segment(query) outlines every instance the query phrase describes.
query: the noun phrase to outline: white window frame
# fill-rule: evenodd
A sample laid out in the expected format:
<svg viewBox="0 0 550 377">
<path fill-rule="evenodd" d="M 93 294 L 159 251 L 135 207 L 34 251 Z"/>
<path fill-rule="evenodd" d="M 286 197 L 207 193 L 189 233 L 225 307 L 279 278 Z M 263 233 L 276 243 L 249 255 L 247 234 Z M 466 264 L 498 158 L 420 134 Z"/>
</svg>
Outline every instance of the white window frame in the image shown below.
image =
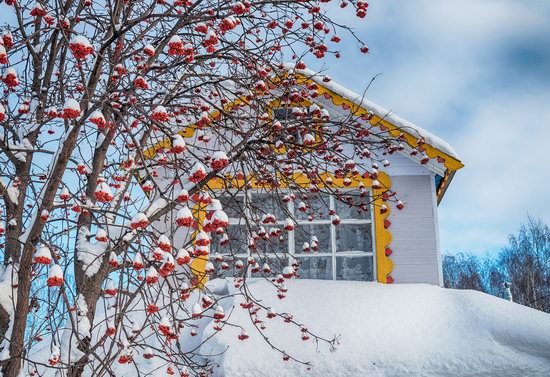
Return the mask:
<svg viewBox="0 0 550 377">
<path fill-rule="evenodd" d="M 372 281 L 377 281 L 376 242 L 374 224 L 374 213 L 372 203 L 369 207 L 369 217 L 362 219 L 349 219 L 342 218 L 339 225 L 332 224 L 332 219 L 313 219 L 312 221 L 295 219 L 296 226 L 305 225 L 330 225 L 330 236 L 331 252 L 323 252 L 295 253 L 296 249 L 295 240 L 295 231 L 284 231 L 288 233 L 288 260 L 290 263 L 290 258 L 298 259 L 303 258 L 330 257 L 332 264 L 332 280 L 337 280 L 337 257 L 372 257 Z M 354 225 L 370 225 L 372 246 L 370 251 L 342 252 L 337 252 L 336 239 L 336 227 L 347 224 Z M 247 200 L 251 200 L 252 195 L 259 194 L 269 195 L 270 193 L 252 189 L 241 192 L 237 192 L 237 190 L 230 190 L 232 194 L 236 193 L 238 197 L 247 198 Z M 234 255 L 235 258 L 242 258 L 246 259 L 252 255 L 248 246 L 251 239 L 248 233 L 246 240 L 246 253 L 239 253 Z M 329 210 L 335 210 L 336 206 L 336 200 L 333 195 L 327 194 L 329 197 Z M 243 218 L 229 218 L 229 225 L 242 225 Z M 294 201 L 289 201 L 287 208 L 290 214 L 295 214 Z M 285 219 L 278 219 L 276 226 L 284 227 L 285 223 Z M 247 207 L 245 210 L 245 216 L 251 221 L 251 216 Z M 343 194 L 355 190 L 351 188 L 342 190 Z M 247 271 L 247 278 L 251 277 L 250 268 Z M 369 197 L 372 193 L 371 190 L 368 191 Z M 221 255 L 227 255 L 225 252 Z"/>
</svg>

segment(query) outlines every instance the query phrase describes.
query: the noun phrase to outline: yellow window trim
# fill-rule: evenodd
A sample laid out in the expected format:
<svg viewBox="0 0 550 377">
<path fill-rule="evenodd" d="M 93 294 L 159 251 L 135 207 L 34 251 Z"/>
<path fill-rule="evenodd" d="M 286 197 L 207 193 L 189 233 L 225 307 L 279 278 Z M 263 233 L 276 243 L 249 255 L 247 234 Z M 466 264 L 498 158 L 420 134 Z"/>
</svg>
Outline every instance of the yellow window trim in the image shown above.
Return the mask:
<svg viewBox="0 0 550 377">
<path fill-rule="evenodd" d="M 208 260 L 208 256 L 203 256 L 194 258 L 190 265 L 190 270 L 192 274 L 196 277 L 196 282 L 194 286 L 203 289 L 208 279 L 208 275 L 205 271 Z M 205 217 L 206 219 L 206 204 L 198 203 L 193 207 L 192 212 L 197 222 L 197 229 L 192 233 L 192 238 L 194 244 L 197 235 L 203 228 Z"/>
<path fill-rule="evenodd" d="M 389 192 L 391 185 L 390 177 L 386 173 L 380 172 L 378 179 L 382 188 L 372 190 L 375 199 L 373 205 L 373 223 L 375 231 L 375 246 L 377 281 L 384 284 L 393 282 L 391 275 L 393 268 L 393 263 L 390 258 L 391 251 L 390 246 L 392 239 L 392 234 L 388 229 L 390 225 L 388 219 L 392 208 L 386 201 L 385 194 Z M 222 178 L 215 178 L 208 182 L 207 187 L 211 190 L 215 190 L 235 188 L 242 188 L 247 183 L 254 189 L 265 188 L 265 185 L 256 181 L 252 175 L 245 180 L 240 180 L 230 177 Z M 316 186 L 322 188 L 326 187 L 324 183 L 329 176 L 332 180 L 330 187 L 339 188 L 356 188 L 362 186 L 372 189 L 372 179 L 359 176 L 350 176 L 351 184 L 344 186 L 344 178 L 337 178 L 329 173 L 323 173 L 320 178 L 321 182 Z M 205 272 L 208 256 L 195 258 L 191 265 L 191 271 L 197 278 L 197 287 L 203 288 L 209 277 Z M 280 177 L 281 188 L 285 188 L 291 182 L 302 187 L 310 187 L 310 181 L 304 173 L 295 173 L 292 177 Z M 194 207 L 199 228 L 193 233 L 193 239 L 201 228 L 206 214 L 205 207 Z M 386 205 L 387 211 L 382 213 L 382 205 Z"/>
</svg>

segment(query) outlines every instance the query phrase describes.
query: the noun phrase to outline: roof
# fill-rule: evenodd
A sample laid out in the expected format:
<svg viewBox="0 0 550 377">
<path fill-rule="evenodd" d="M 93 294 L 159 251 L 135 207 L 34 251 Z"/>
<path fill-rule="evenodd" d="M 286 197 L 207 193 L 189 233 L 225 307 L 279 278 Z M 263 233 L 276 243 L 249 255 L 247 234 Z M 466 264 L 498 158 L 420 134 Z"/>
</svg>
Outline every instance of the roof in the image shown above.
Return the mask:
<svg viewBox="0 0 550 377">
<path fill-rule="evenodd" d="M 323 80 L 326 76 L 309 69 L 294 69 L 294 64 L 286 62 L 285 67 L 309 78 L 316 82 L 317 84 L 326 88 L 346 99 L 350 100 L 355 104 L 373 112 L 375 115 L 388 121 L 400 129 L 416 132 L 425 139 L 426 143 L 455 159 L 460 161 L 459 156 L 451 145 L 439 137 L 421 127 L 402 118 L 388 110 L 364 98 L 364 96 L 358 94 L 333 81 L 325 82 Z"/>
<path fill-rule="evenodd" d="M 438 203 L 441 200 L 456 171 L 464 166 L 454 148 L 448 143 L 439 137 L 419 126 L 402 118 L 388 110 L 366 99 L 362 96 L 333 81 L 325 82 L 326 75 L 307 69 L 295 69 L 295 65 L 291 63 L 284 63 L 284 69 L 289 73 L 294 73 L 299 78 L 298 83 L 313 82 L 317 84 L 319 94 L 331 99 L 334 105 L 339 106 L 357 116 L 367 115 L 371 112 L 374 116 L 370 123 L 378 126 L 393 136 L 396 137 L 402 134 L 407 144 L 412 148 L 417 148 L 423 151 L 427 156 L 441 164 L 442 168 L 439 168 L 437 174 L 443 177 L 437 188 Z M 146 150 L 144 154 L 148 159 L 155 156 L 159 147 L 170 147 L 171 141 L 169 137 L 165 139 Z M 194 124 L 189 124 L 186 128 L 178 132 L 185 137 L 193 136 L 195 128 Z M 247 103 L 236 97 L 231 103 L 223 107 L 229 108 L 238 102 Z M 220 114 L 220 111 L 216 110 L 211 114 Z M 421 137 L 422 144 L 418 145 Z"/>
</svg>

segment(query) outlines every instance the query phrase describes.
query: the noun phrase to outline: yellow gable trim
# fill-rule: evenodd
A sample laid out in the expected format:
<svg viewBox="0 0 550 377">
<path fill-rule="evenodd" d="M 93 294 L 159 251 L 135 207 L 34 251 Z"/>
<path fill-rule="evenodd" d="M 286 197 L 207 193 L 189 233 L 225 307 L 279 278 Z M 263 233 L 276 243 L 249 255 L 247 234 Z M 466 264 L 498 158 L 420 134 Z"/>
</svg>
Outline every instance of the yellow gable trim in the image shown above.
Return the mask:
<svg viewBox="0 0 550 377">
<path fill-rule="evenodd" d="M 329 96 L 334 105 L 341 107 L 348 110 L 355 116 L 363 116 L 369 114 L 369 110 L 363 107 L 358 105 L 352 101 L 344 98 L 321 84 L 302 74 L 297 73 L 297 84 L 316 84 L 318 87 L 318 93 L 324 97 Z M 414 148 L 418 147 L 418 138 L 405 130 L 400 128 L 388 121 L 374 114 L 370 124 L 379 125 L 381 129 L 386 131 L 395 138 L 403 134 L 407 143 Z M 452 170 L 458 170 L 465 166 L 463 163 L 453 157 L 434 147 L 429 144 L 423 143 L 422 148 L 428 157 L 440 159 L 446 168 Z M 144 156 L 149 159 L 155 157 L 158 150 L 162 148 L 167 149 L 171 147 L 171 138 L 166 138 L 144 151 Z M 224 111 L 231 111 L 235 106 L 248 105 L 249 101 L 241 97 L 227 104 L 223 108 Z M 192 124 L 177 132 L 185 138 L 190 138 L 195 134 L 196 125 Z M 221 113 L 218 109 L 209 114 L 212 119 L 219 117 Z M 272 83 L 276 84 L 284 78 L 288 76 L 287 72 L 279 78 L 272 79 Z M 277 103 L 275 99 L 272 103 Z"/>
<path fill-rule="evenodd" d="M 155 157 L 160 149 L 167 149 L 171 148 L 171 137 L 165 137 L 165 138 L 151 147 L 147 148 L 143 153 L 144 157 L 148 159 L 151 159 Z M 227 112 L 231 111 L 234 107 L 243 105 L 247 105 L 250 103 L 244 98 L 241 97 L 234 100 L 223 106 L 223 112 Z M 185 138 L 191 138 L 195 134 L 195 130 L 199 128 L 195 123 L 190 125 L 186 126 L 181 130 L 176 133 L 180 135 Z M 209 115 L 210 119 L 215 119 L 222 115 L 222 111 L 218 110 L 213 110 Z"/>
<path fill-rule="evenodd" d="M 363 107 L 358 105 L 352 101 L 344 98 L 321 84 L 311 79 L 304 75 L 297 73 L 298 78 L 297 82 L 300 84 L 316 84 L 318 87 L 318 94 L 322 95 L 327 99 L 325 94 L 329 96 L 334 105 L 338 106 L 350 111 L 352 115 L 360 117 L 369 114 L 369 110 Z M 386 131 L 394 137 L 398 137 L 402 132 L 407 143 L 413 148 L 418 147 L 418 138 L 406 131 L 396 126 L 390 122 L 374 114 L 370 124 L 374 125 L 378 124 L 380 128 Z M 426 143 L 421 146 L 429 158 L 441 158 L 445 167 L 451 170 L 459 170 L 465 165 L 453 157 Z"/>
</svg>

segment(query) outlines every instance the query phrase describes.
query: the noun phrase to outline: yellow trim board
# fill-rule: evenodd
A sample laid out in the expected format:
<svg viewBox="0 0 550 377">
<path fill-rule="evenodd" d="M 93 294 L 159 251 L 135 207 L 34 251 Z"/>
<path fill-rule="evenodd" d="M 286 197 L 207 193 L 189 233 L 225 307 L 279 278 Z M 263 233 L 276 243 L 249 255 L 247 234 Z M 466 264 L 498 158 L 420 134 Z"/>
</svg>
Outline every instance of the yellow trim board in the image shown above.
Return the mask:
<svg viewBox="0 0 550 377">
<path fill-rule="evenodd" d="M 190 264 L 190 270 L 192 274 L 196 276 L 196 283 L 195 287 L 197 287 L 202 290 L 208 280 L 208 275 L 205 270 L 208 260 L 208 256 L 201 256 L 199 257 L 195 257 Z M 193 233 L 191 237 L 194 245 L 197 234 L 202 230 L 204 225 L 204 221 L 206 217 L 206 205 L 201 203 L 196 203 L 193 208 L 193 213 L 197 223 L 197 227 Z"/>
<path fill-rule="evenodd" d="M 391 233 L 387 228 L 386 221 L 391 211 L 389 203 L 386 202 L 385 195 L 391 189 L 391 182 L 390 178 L 386 173 L 380 172 L 378 179 L 382 188 L 372 190 L 374 199 L 373 208 L 373 224 L 375 232 L 375 246 L 377 281 L 384 284 L 393 282 L 391 275 L 393 268 L 393 264 L 387 251 L 391 243 L 392 237 Z M 215 178 L 208 182 L 207 187 L 211 190 L 216 190 L 234 188 L 242 188 L 245 184 L 249 184 L 251 188 L 265 188 L 266 185 L 257 181 L 251 176 L 241 180 L 227 176 L 225 179 Z M 322 188 L 327 187 L 325 183 L 329 177 L 333 180 L 329 187 L 340 188 L 357 188 L 362 185 L 367 188 L 372 188 L 372 179 L 368 178 L 363 178 L 359 175 L 346 177 L 351 180 L 351 184 L 343 185 L 344 178 L 337 178 L 328 172 L 321 174 L 320 179 L 321 183 L 317 184 L 317 187 Z M 202 288 L 208 279 L 208 275 L 204 271 L 208 257 L 201 257 L 194 260 L 191 266 L 191 271 L 197 278 L 197 287 Z M 280 188 L 285 188 L 291 183 L 304 187 L 310 187 L 310 181 L 304 173 L 295 173 L 292 177 L 280 176 Z M 197 220 L 201 226 L 204 219 L 205 213 L 204 209 L 197 211 Z M 381 211 L 382 205 L 386 205 L 387 211 L 383 213 Z"/>
<path fill-rule="evenodd" d="M 387 132 L 395 138 L 402 134 L 409 145 L 414 148 L 418 147 L 426 153 L 429 158 L 437 158 L 439 162 L 443 163 L 446 168 L 450 170 L 459 170 L 465 165 L 460 161 L 427 143 L 423 144 L 419 147 L 418 142 L 418 137 L 413 135 L 406 130 L 398 127 L 387 120 L 374 114 L 370 121 L 371 125 L 377 125 L 383 130 Z M 369 114 L 369 110 L 348 99 L 344 98 L 323 85 L 300 73 L 296 73 L 297 81 L 298 84 L 315 84 L 319 95 L 321 95 L 326 99 L 331 99 L 334 105 L 338 106 L 350 111 L 352 115 L 360 117 Z M 145 157 L 149 158 L 153 158 L 161 148 L 169 148 L 171 145 L 171 139 L 167 138 L 149 148 L 144 153 Z M 239 98 L 223 106 L 223 111 L 230 111 L 233 107 L 243 105 L 248 105 L 249 101 L 244 98 Z M 197 126 L 193 123 L 177 133 L 187 138 L 193 136 Z M 209 114 L 212 119 L 219 117 L 221 113 L 218 109 Z M 280 80 L 272 80 L 275 85 Z M 277 99 L 271 102 L 276 103 Z"/>
<path fill-rule="evenodd" d="M 155 157 L 160 149 L 167 149 L 171 148 L 172 141 L 170 137 L 165 137 L 164 139 L 150 147 L 145 150 L 143 154 L 147 159 L 151 159 Z M 250 103 L 244 98 L 238 98 L 223 106 L 222 111 L 218 110 L 212 111 L 209 115 L 210 119 L 215 119 L 221 116 L 222 112 L 227 112 L 231 111 L 234 107 L 243 105 L 247 105 Z M 190 138 L 194 136 L 196 129 L 201 128 L 194 124 L 189 125 L 183 126 L 185 127 L 176 133 L 180 135 L 185 138 Z"/>
</svg>

